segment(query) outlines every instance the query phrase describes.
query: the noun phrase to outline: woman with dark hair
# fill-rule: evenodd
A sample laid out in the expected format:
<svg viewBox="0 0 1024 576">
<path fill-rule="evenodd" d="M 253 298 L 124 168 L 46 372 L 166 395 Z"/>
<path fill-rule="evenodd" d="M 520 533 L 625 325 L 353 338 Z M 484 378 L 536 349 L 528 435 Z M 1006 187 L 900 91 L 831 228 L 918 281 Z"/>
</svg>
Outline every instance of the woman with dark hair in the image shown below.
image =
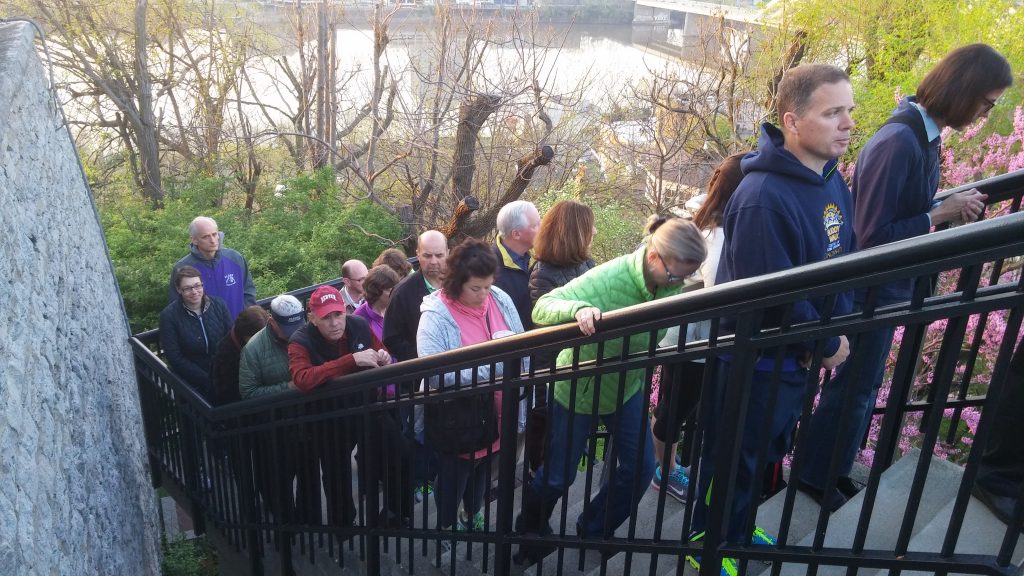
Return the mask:
<svg viewBox="0 0 1024 576">
<path fill-rule="evenodd" d="M 216 296 L 204 295 L 202 278 L 199 271 L 191 266 L 182 266 L 174 272 L 174 285 L 179 297 L 168 305 L 161 313 L 159 326 L 160 340 L 169 368 L 206 398 L 210 399 L 210 364 L 217 345 L 231 329 L 230 313 L 224 301 Z"/>
<path fill-rule="evenodd" d="M 586 205 L 570 200 L 564 200 L 556 203 L 547 211 L 542 219 L 534 244 L 534 256 L 536 263 L 531 273 L 529 285 L 531 301 L 534 305 L 541 296 L 583 274 L 596 265 L 590 256 L 590 247 L 596 232 L 593 211 Z"/>
<path fill-rule="evenodd" d="M 682 502 L 686 501 L 689 483 L 688 470 L 676 464 L 675 455 L 681 428 L 694 414 L 699 400 L 705 362 L 700 359 L 661 369 L 657 376 L 660 380 L 658 401 L 652 423 L 653 443 L 657 465 L 651 486 L 658 491 L 664 487 L 669 495 Z M 723 160 L 709 180 L 706 195 L 702 195 L 693 223 L 700 229 L 706 243 L 707 255 L 699 270 L 705 288 L 714 285 L 724 241 L 722 222 L 725 206 L 743 177 L 739 162 L 747 152 L 732 154 Z M 710 320 L 688 325 L 686 341 L 705 340 L 710 332 Z M 662 347 L 675 346 L 679 343 L 679 327 L 671 327 L 658 345 Z M 692 444 L 688 434 L 681 460 L 687 467 L 692 457 Z M 669 445 L 668 458 L 669 474 L 663 474 L 661 465 L 665 460 L 666 445 Z"/>
<path fill-rule="evenodd" d="M 211 362 L 211 403 L 216 406 L 241 400 L 239 386 L 239 374 L 242 349 L 252 337 L 266 326 L 269 316 L 268 312 L 257 304 L 244 309 L 235 320 L 235 324 L 226 336 L 219 343 Z"/>
<path fill-rule="evenodd" d="M 417 348 L 420 357 L 439 353 L 521 332 L 523 327 L 511 298 L 493 284 L 499 266 L 491 245 L 476 239 L 468 238 L 449 252 L 447 260 L 447 271 L 440 290 L 424 298 L 417 333 Z M 438 452 L 437 478 L 434 490 L 438 528 L 445 529 L 454 526 L 456 530 L 484 530 L 484 516 L 481 510 L 489 483 L 490 460 L 500 448 L 499 437 L 490 444 L 468 453 L 454 453 L 449 446 L 433 445 Z M 428 386 L 433 389 L 470 385 L 475 380 L 472 369 L 466 368 L 457 377 L 454 372 L 429 379 Z M 503 376 L 503 364 L 498 362 L 492 375 L 490 364 L 476 367 L 475 381 L 481 384 Z M 494 411 L 499 431 L 502 394 L 499 390 L 493 394 Z M 457 520 L 457 509 L 461 499 L 466 518 Z M 426 421 L 428 436 L 432 422 Z M 450 548 L 450 542 L 444 541 L 441 545 Z"/>
<path fill-rule="evenodd" d="M 600 422 L 609 429 L 618 455 L 615 468 L 577 520 L 577 535 L 589 538 L 610 536 L 625 520 L 644 492 L 634 488 L 651 482 L 655 467 L 644 394 L 645 370 L 641 368 L 625 372 L 583 377 L 555 382 L 550 406 L 549 447 L 545 460 L 524 492 L 523 514 L 516 521 L 516 532 L 543 535 L 550 534 L 549 518 L 557 501 L 573 482 L 591 430 Z M 533 308 L 533 319 L 539 325 L 554 325 L 575 320 L 584 336 L 596 333 L 603 313 L 678 294 L 687 278 L 697 270 L 706 257 L 705 242 L 696 226 L 679 218 L 652 217 L 648 224 L 646 241 L 634 252 L 611 260 L 541 297 Z M 631 352 L 643 352 L 650 346 L 649 334 L 629 336 L 627 349 L 623 349 L 623 338 L 580 346 L 576 355 L 573 349 L 562 350 L 555 362 L 559 367 L 597 359 L 598 349 L 603 350 L 602 359 L 618 359 Z M 520 561 L 536 561 L 551 550 L 545 546 L 521 546 L 519 556 Z"/>
<path fill-rule="evenodd" d="M 373 262 L 371 267 L 377 267 L 382 265 L 386 265 L 396 272 L 400 279 L 405 278 L 411 272 L 412 268 L 405 253 L 396 248 L 388 248 L 381 252 Z"/>
<path fill-rule="evenodd" d="M 401 279 L 393 269 L 386 265 L 375 265 L 367 274 L 363 284 L 365 295 L 364 301 L 354 310 L 353 314 L 365 318 L 370 325 L 371 329 L 378 338 L 382 338 L 384 315 L 391 299 L 391 292 Z"/>
<path fill-rule="evenodd" d="M 530 273 L 529 288 L 531 303 L 535 304 L 540 297 L 582 275 L 595 266 L 590 254 L 590 247 L 596 232 L 594 215 L 590 206 L 571 200 L 564 200 L 556 203 L 545 213 L 534 241 L 534 257 L 536 262 Z M 534 473 L 543 461 L 544 444 L 547 422 L 547 385 L 541 384 L 533 387 L 533 405 L 528 415 L 525 433 L 525 453 L 530 474 Z M 535 370 L 549 369 L 558 353 L 536 354 L 532 360 Z"/>
<path fill-rule="evenodd" d="M 987 117 L 1004 91 L 1014 83 L 1011 67 L 1006 58 L 986 44 L 976 43 L 957 48 L 945 56 L 925 77 L 918 86 L 916 92 L 916 101 L 935 122 L 940 130 L 947 126 L 960 131 L 980 118 Z"/>
</svg>

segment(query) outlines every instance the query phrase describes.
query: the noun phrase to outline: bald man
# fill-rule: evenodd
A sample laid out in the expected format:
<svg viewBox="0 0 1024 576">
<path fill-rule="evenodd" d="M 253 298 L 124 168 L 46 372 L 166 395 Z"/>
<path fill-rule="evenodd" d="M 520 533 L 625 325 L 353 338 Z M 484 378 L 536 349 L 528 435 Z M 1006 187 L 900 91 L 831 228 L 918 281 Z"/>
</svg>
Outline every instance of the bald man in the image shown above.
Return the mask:
<svg viewBox="0 0 1024 576">
<path fill-rule="evenodd" d="M 365 298 L 365 292 L 363 284 L 368 274 L 368 270 L 365 264 L 359 260 L 355 259 L 351 259 L 344 262 L 341 267 L 341 273 L 343 284 L 341 291 L 342 296 L 346 306 L 346 310 L 348 314 L 352 314 L 363 302 Z"/>
<path fill-rule="evenodd" d="M 189 224 L 190 246 L 190 253 L 178 261 L 172 268 L 170 279 L 169 301 L 174 301 L 178 296 L 174 282 L 174 276 L 177 270 L 184 266 L 191 266 L 200 271 L 205 294 L 222 298 L 227 305 L 232 323 L 243 309 L 256 303 L 256 290 L 245 258 L 237 251 L 222 247 L 223 233 L 219 231 L 217 223 L 211 218 L 199 215 Z"/>
<path fill-rule="evenodd" d="M 399 361 L 417 358 L 416 337 L 420 315 L 420 305 L 424 297 L 440 288 L 448 252 L 447 238 L 440 232 L 435 230 L 428 230 L 419 236 L 416 252 L 419 263 L 419 270 L 403 279 L 394 289 L 385 316 L 383 332 L 383 342 L 394 357 Z"/>
</svg>

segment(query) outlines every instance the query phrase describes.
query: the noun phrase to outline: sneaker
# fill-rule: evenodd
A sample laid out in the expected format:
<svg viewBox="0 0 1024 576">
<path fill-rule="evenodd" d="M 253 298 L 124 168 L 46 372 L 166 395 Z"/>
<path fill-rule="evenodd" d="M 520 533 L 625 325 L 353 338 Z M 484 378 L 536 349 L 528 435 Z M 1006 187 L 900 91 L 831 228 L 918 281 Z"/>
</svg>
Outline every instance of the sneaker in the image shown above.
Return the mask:
<svg viewBox="0 0 1024 576">
<path fill-rule="evenodd" d="M 455 544 L 453 539 L 444 538 L 438 541 L 440 546 L 440 554 L 444 555 L 450 553 Z M 452 530 L 458 532 L 464 532 L 468 530 L 461 520 L 457 520 L 453 527 L 445 528 L 441 529 L 447 531 Z"/>
<path fill-rule="evenodd" d="M 664 484 L 668 494 L 681 503 L 686 503 L 688 490 L 690 482 L 685 469 L 677 465 L 668 478 L 667 484 L 663 482 L 662 473 L 660 466 L 656 469 L 651 485 L 655 490 L 660 490 Z"/>
<path fill-rule="evenodd" d="M 776 539 L 770 535 L 760 527 L 755 526 L 752 536 L 751 543 L 752 545 L 763 546 L 775 546 L 777 543 Z"/>
<path fill-rule="evenodd" d="M 738 564 L 736 560 L 731 558 L 723 558 L 720 572 L 720 576 L 738 576 Z M 698 554 L 697 556 L 686 556 L 686 560 L 696 571 L 700 572 L 701 562 L 701 558 Z"/>
<path fill-rule="evenodd" d="M 421 502 L 428 496 L 433 493 L 432 485 L 429 481 L 425 481 L 420 485 L 414 488 L 414 496 L 417 503 Z"/>
<path fill-rule="evenodd" d="M 456 526 L 456 529 L 462 531 L 466 531 L 470 530 L 479 532 L 484 531 L 485 525 L 485 521 L 483 511 L 479 511 L 470 519 L 461 508 L 459 511 L 459 520 Z"/>
<path fill-rule="evenodd" d="M 842 494 L 838 489 L 833 489 L 830 494 L 826 495 L 823 490 L 803 481 L 799 481 L 798 489 L 809 496 L 823 508 L 825 508 L 831 513 L 836 511 L 848 501 L 847 497 Z"/>
</svg>

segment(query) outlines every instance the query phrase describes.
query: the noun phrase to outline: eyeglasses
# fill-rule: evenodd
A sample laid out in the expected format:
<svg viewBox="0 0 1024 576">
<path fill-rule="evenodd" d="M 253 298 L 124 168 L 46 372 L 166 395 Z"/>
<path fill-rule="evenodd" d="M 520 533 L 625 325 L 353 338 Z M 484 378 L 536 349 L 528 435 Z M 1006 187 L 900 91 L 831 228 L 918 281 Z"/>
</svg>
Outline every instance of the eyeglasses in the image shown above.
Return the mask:
<svg viewBox="0 0 1024 576">
<path fill-rule="evenodd" d="M 659 253 L 655 252 L 664 269 L 665 269 L 667 281 L 670 284 L 676 284 L 684 282 L 688 278 L 693 277 L 694 273 L 689 274 L 685 276 L 678 276 L 673 273 L 669 268 Z"/>
<path fill-rule="evenodd" d="M 997 102 L 996 100 L 993 100 L 983 96 L 982 98 L 984 102 L 983 107 L 982 114 L 987 114 L 996 106 Z"/>
<path fill-rule="evenodd" d="M 198 292 L 202 290 L 203 284 L 200 282 L 187 286 L 183 286 L 180 288 L 180 292 L 185 293 Z"/>
</svg>

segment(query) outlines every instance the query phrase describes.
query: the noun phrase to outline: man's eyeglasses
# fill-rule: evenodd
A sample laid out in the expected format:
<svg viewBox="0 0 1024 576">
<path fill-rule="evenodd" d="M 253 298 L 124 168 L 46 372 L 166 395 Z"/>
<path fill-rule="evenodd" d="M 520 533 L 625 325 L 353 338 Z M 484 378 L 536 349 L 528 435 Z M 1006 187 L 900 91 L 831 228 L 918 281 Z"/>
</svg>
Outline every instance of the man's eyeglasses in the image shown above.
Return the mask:
<svg viewBox="0 0 1024 576">
<path fill-rule="evenodd" d="M 203 289 L 203 285 L 200 281 L 200 283 L 193 284 L 188 286 L 182 286 L 180 289 L 181 293 L 186 293 L 197 292 Z"/>
<path fill-rule="evenodd" d="M 983 107 L 982 114 L 987 114 L 996 106 L 997 102 L 996 100 L 993 100 L 983 96 L 982 98 L 984 102 Z"/>
</svg>

